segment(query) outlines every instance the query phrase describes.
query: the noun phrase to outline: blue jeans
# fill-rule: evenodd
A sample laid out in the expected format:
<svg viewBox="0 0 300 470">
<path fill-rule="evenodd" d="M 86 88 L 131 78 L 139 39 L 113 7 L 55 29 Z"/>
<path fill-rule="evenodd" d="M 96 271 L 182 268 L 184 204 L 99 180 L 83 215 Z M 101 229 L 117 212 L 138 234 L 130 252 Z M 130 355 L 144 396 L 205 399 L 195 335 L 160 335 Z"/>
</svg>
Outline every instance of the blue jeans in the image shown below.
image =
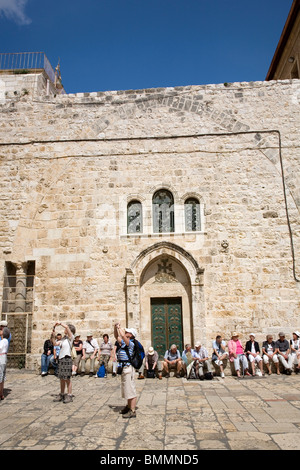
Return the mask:
<svg viewBox="0 0 300 470">
<path fill-rule="evenodd" d="M 53 354 L 47 355 L 44 354 L 44 352 L 41 356 L 41 372 L 47 373 L 49 368 L 50 363 L 53 364 L 53 360 L 54 358 Z"/>
</svg>

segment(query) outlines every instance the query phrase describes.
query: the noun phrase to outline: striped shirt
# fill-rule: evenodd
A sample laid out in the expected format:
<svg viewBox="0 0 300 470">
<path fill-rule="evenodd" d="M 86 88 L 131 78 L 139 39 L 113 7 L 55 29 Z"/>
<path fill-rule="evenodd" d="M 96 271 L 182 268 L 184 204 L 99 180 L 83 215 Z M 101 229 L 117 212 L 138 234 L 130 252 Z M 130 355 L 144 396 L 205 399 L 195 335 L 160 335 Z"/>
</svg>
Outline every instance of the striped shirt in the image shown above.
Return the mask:
<svg viewBox="0 0 300 470">
<path fill-rule="evenodd" d="M 127 353 L 125 349 L 126 344 L 123 339 L 121 345 L 121 346 L 118 351 L 117 354 L 118 361 L 120 362 L 124 365 L 130 365 L 129 359 Z M 132 357 L 134 350 L 134 344 L 131 339 L 128 346 L 130 357 Z"/>
</svg>

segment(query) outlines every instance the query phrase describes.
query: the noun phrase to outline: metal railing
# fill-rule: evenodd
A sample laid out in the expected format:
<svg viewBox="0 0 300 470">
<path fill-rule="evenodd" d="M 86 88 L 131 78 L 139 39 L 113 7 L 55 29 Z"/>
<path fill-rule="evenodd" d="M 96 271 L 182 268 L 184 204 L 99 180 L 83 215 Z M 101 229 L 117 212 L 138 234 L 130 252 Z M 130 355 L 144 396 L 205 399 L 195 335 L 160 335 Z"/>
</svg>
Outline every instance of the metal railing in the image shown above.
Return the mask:
<svg viewBox="0 0 300 470">
<path fill-rule="evenodd" d="M 26 71 L 33 70 L 44 69 L 50 79 L 54 84 L 55 80 L 55 73 L 45 53 L 43 52 L 22 52 L 20 53 L 0 53 L 0 70 L 15 71 Z"/>
</svg>

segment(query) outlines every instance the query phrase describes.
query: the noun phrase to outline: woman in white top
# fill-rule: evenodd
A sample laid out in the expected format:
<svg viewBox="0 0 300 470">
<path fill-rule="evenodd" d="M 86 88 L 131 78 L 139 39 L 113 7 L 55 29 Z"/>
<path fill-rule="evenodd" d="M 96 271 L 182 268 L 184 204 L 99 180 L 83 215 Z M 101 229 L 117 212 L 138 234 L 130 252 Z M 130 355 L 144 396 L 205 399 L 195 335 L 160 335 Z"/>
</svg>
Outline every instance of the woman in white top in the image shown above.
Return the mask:
<svg viewBox="0 0 300 470">
<path fill-rule="evenodd" d="M 291 355 L 293 356 L 293 364 L 297 365 L 296 366 L 296 372 L 299 372 L 300 368 L 300 335 L 299 331 L 295 331 L 294 333 L 293 331 L 293 339 L 290 340 Z"/>
<path fill-rule="evenodd" d="M 54 326 L 52 332 L 51 339 L 54 345 L 56 345 L 55 330 L 56 326 L 60 325 L 65 329 L 64 336 L 60 342 L 60 349 L 58 361 L 58 369 L 57 374 L 60 381 L 60 386 L 61 390 L 59 395 L 53 401 L 63 401 L 64 403 L 68 403 L 72 401 L 72 385 L 71 381 L 72 373 L 72 359 L 71 354 L 75 331 L 76 331 L 74 326 L 70 324 L 67 325 L 60 322 L 56 322 Z M 67 392 L 65 395 L 65 388 L 67 388 Z"/>
<path fill-rule="evenodd" d="M 0 334 L 1 338 L 0 345 L 0 399 L 3 400 L 4 398 L 4 382 L 6 373 L 7 357 L 7 353 L 9 345 L 8 341 L 9 333 L 6 334 L 5 329 L 0 329 Z"/>
</svg>

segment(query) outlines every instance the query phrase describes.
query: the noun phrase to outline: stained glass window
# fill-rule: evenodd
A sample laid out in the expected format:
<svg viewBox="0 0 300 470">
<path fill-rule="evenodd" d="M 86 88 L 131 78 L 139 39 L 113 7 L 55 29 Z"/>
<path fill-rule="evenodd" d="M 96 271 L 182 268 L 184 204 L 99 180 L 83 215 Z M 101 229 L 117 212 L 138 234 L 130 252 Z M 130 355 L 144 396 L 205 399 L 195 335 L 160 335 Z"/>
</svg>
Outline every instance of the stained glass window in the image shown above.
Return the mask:
<svg viewBox="0 0 300 470">
<path fill-rule="evenodd" d="M 170 191 L 163 189 L 156 191 L 153 197 L 153 229 L 154 233 L 161 233 L 174 232 L 174 201 L 172 193 Z"/>
<path fill-rule="evenodd" d="M 190 198 L 185 201 L 185 228 L 186 232 L 195 231 L 199 231 L 201 230 L 200 219 L 200 204 L 197 198 Z"/>
<path fill-rule="evenodd" d="M 128 202 L 127 211 L 127 233 L 142 233 L 143 229 L 142 216 L 142 205 L 139 201 L 135 200 Z"/>
</svg>

